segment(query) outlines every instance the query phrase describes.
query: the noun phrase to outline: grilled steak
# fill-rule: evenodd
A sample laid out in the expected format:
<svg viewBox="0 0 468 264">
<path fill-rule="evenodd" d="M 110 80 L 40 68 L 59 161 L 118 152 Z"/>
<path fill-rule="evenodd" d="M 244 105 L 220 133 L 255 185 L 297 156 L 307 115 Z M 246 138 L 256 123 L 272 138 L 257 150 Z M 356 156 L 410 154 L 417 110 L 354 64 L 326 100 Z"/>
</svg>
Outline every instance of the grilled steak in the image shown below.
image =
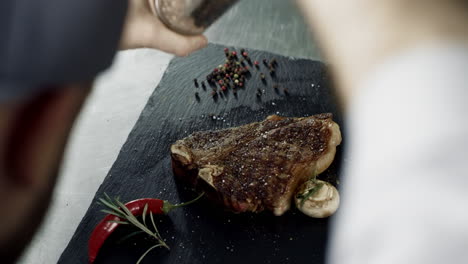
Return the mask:
<svg viewBox="0 0 468 264">
<path fill-rule="evenodd" d="M 332 114 L 320 114 L 315 116 L 300 118 L 289 118 L 273 115 L 261 122 L 252 123 L 243 126 L 216 131 L 197 132 L 177 142 L 171 146 L 171 154 L 174 173 L 197 187 L 205 190 L 230 209 L 236 212 L 271 210 L 277 215 L 281 215 L 290 208 L 291 200 L 297 188 L 309 178 L 326 170 L 333 161 L 336 151 L 336 146 L 341 143 L 341 135 L 339 127 L 332 119 Z"/>
</svg>

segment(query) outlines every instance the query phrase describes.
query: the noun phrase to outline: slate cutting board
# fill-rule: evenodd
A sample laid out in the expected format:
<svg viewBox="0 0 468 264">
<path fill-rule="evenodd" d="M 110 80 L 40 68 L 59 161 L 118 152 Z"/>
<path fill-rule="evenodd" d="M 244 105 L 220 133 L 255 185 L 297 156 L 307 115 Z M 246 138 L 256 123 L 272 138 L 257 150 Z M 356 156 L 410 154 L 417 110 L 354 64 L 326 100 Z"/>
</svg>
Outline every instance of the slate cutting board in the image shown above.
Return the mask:
<svg viewBox="0 0 468 264">
<path fill-rule="evenodd" d="M 227 128 L 261 120 L 272 114 L 297 117 L 329 112 L 334 113 L 334 118 L 341 126 L 342 120 L 330 89 L 325 64 L 316 61 L 290 58 L 260 51 L 247 50 L 253 60 L 277 58 L 278 64 L 275 78 L 271 77 L 264 65 L 260 65 L 260 70 L 251 69 L 252 75 L 244 90 L 240 90 L 235 97 L 230 91 L 215 101 L 211 95 L 211 89 L 195 88 L 193 78 L 203 79 L 215 67 L 225 61 L 223 46 L 211 44 L 208 47 L 185 58 L 174 58 L 168 67 L 160 83 L 155 89 L 107 176 L 97 192 L 91 205 L 61 257 L 58 263 L 87 263 L 87 242 L 94 227 L 102 218 L 101 207 L 96 204 L 97 197 L 102 197 L 104 192 L 112 196 L 120 196 L 122 202 L 144 197 L 162 198 L 175 203 L 188 200 L 196 196 L 191 190 L 175 180 L 171 170 L 169 151 L 170 144 L 196 131 Z M 225 212 L 204 199 L 194 205 L 171 212 L 168 216 L 158 218 L 157 222 L 162 235 L 171 247 L 170 251 L 159 249 L 149 254 L 142 263 L 300 263 L 323 263 L 326 246 L 329 219 L 314 219 L 304 216 L 294 208 L 281 217 L 275 217 L 269 212 L 257 214 L 236 214 Z M 128 230 L 121 228 L 106 243 L 95 263 L 134 263 L 152 242 L 136 237 L 121 244 L 116 242 Z M 334 164 L 322 175 L 333 182 L 339 174 L 340 147 Z M 260 98 L 256 96 L 257 89 L 266 90 Z M 266 75 L 266 85 L 260 79 L 260 72 Z M 277 92 L 272 87 L 274 83 L 280 85 Z M 195 96 L 195 92 L 199 92 L 199 101 Z"/>
</svg>

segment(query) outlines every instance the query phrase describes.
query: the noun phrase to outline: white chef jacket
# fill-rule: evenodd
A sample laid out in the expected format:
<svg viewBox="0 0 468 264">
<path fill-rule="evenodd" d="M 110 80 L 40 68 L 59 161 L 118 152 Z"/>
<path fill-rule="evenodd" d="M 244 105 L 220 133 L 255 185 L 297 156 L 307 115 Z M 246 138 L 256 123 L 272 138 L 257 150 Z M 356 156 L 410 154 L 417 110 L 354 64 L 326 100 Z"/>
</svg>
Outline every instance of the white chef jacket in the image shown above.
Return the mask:
<svg viewBox="0 0 468 264">
<path fill-rule="evenodd" d="M 328 254 L 328 263 L 353 264 L 376 263 L 382 264 L 413 263 L 468 263 L 468 47 L 447 44 L 436 47 L 426 47 L 413 50 L 393 58 L 376 68 L 363 84 L 358 96 L 353 99 L 348 112 L 347 151 L 345 162 L 345 171 L 340 189 L 342 201 L 340 208 L 333 218 L 333 225 Z"/>
</svg>

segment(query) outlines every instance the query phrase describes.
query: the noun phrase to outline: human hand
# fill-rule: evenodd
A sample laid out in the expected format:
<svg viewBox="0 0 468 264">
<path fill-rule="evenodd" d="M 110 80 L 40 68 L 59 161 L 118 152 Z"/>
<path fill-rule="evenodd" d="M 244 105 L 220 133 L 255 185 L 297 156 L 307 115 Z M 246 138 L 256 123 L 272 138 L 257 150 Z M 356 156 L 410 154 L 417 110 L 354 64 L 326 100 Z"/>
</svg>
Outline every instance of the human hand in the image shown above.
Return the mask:
<svg viewBox="0 0 468 264">
<path fill-rule="evenodd" d="M 154 3 L 154 0 L 129 0 L 129 4 L 127 16 L 125 23 L 120 45 L 120 49 L 149 48 L 157 49 L 180 56 L 186 56 L 192 52 L 207 46 L 207 41 L 206 37 L 202 35 L 194 36 L 187 36 L 176 33 L 165 26 L 160 20 L 156 14 Z"/>
</svg>

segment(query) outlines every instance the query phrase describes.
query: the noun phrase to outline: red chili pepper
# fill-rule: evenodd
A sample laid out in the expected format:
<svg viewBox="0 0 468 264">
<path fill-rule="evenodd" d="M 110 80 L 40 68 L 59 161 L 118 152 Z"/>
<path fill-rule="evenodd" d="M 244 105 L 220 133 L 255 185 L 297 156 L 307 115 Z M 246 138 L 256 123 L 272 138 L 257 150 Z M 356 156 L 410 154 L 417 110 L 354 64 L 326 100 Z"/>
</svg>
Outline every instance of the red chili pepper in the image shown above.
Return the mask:
<svg viewBox="0 0 468 264">
<path fill-rule="evenodd" d="M 88 242 L 88 253 L 89 263 L 93 263 L 97 256 L 100 249 L 106 240 L 115 230 L 120 224 L 113 222 L 108 221 L 125 221 L 119 217 L 109 214 L 105 216 L 105 218 L 98 223 L 92 233 Z M 148 204 L 148 213 L 150 212 L 154 214 L 167 214 L 173 209 L 187 205 L 192 203 L 198 200 L 203 194 L 193 200 L 182 204 L 174 205 L 167 201 L 158 199 L 150 198 L 139 199 L 126 203 L 125 205 L 132 214 L 136 216 L 142 216 L 145 205 Z"/>
</svg>

